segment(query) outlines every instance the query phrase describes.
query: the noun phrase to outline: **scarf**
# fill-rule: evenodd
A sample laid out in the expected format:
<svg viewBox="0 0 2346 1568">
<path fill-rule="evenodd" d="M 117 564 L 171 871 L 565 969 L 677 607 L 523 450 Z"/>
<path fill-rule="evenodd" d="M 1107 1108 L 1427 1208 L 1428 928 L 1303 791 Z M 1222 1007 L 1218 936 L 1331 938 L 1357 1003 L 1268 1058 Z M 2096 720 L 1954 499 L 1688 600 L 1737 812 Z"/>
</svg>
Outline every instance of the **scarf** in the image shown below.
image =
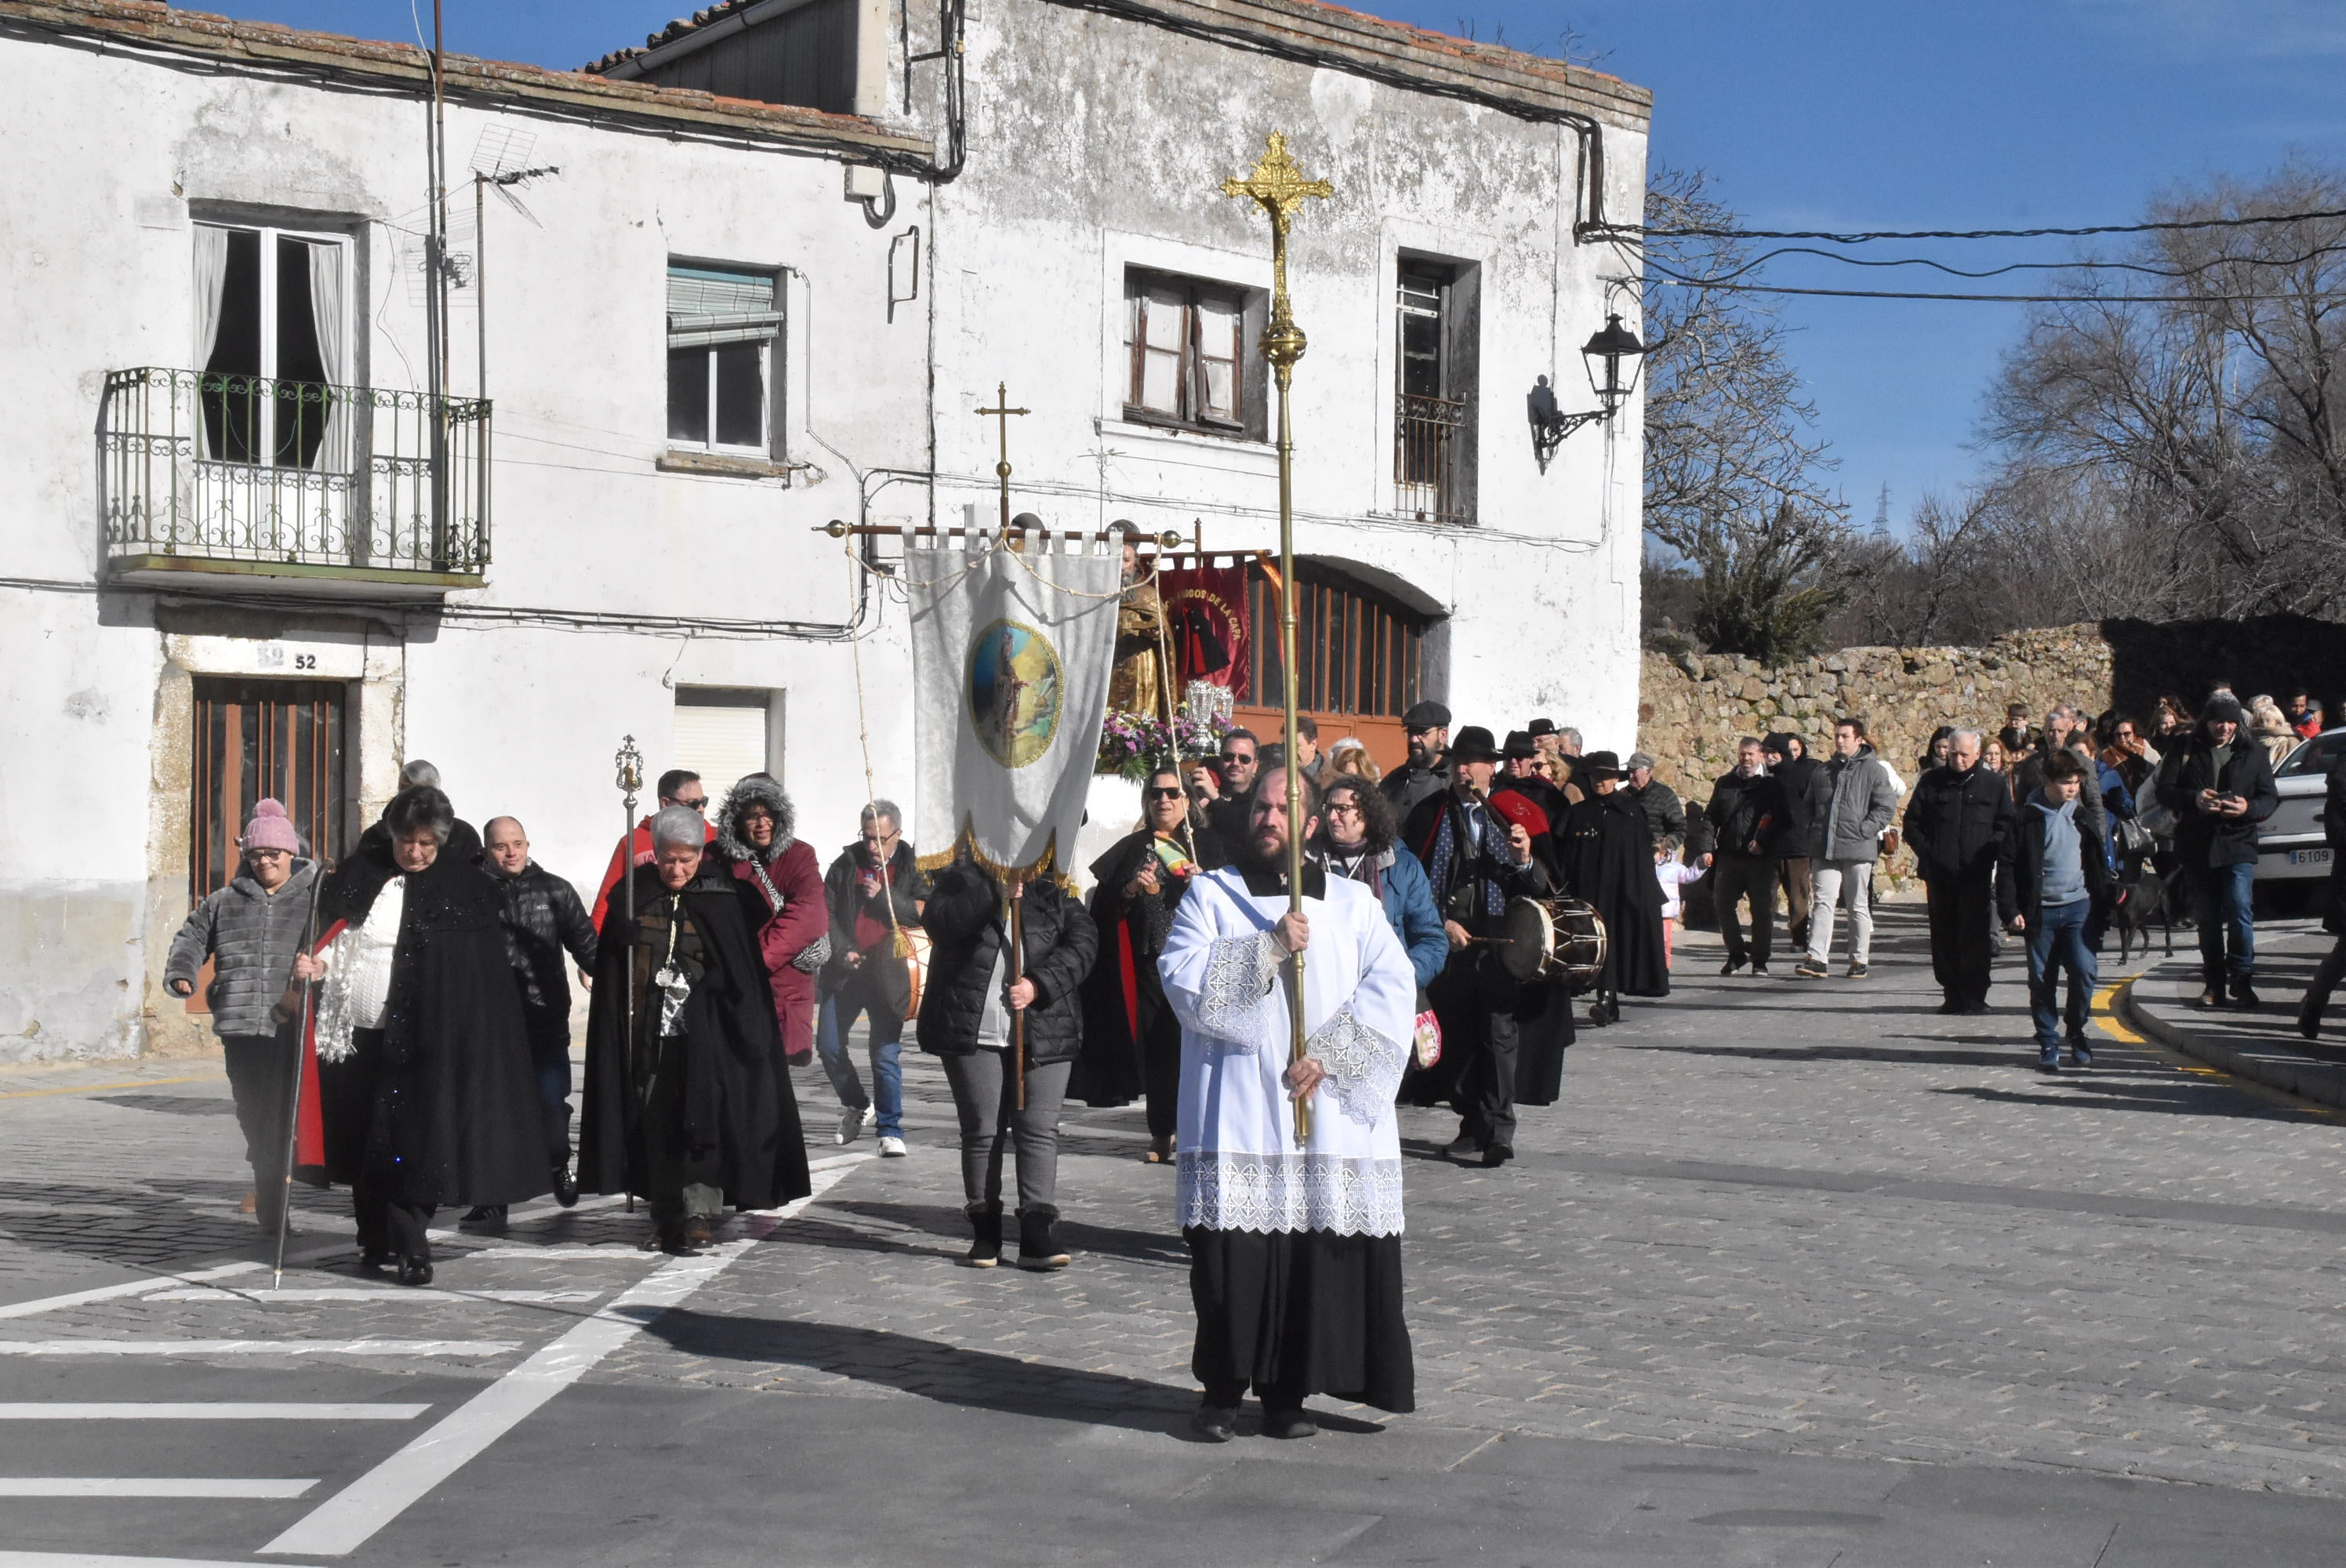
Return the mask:
<svg viewBox="0 0 2346 1568">
<path fill-rule="evenodd" d="M 1433 882 L 1445 900 L 1451 889 L 1452 868 L 1465 833 L 1463 809 L 1454 797 L 1447 800 L 1436 827 L 1428 871 Z M 1504 913 L 1506 896 L 1495 877 L 1484 876 L 1485 914 L 1496 917 Z"/>
</svg>

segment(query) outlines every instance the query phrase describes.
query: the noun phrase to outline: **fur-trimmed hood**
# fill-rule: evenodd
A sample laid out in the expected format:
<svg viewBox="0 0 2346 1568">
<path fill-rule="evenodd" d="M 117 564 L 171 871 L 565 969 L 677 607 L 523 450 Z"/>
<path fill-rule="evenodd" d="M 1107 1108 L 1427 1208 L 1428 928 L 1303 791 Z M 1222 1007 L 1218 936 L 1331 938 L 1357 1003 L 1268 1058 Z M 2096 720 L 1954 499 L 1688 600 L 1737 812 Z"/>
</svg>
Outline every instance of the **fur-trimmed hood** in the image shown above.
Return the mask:
<svg viewBox="0 0 2346 1568">
<path fill-rule="evenodd" d="M 778 860 L 795 840 L 795 811 L 789 797 L 771 775 L 758 773 L 744 777 L 735 784 L 725 798 L 717 816 L 715 846 L 728 858 L 738 860 L 760 859 L 768 866 Z M 776 818 L 772 844 L 760 857 L 740 832 L 740 814 L 752 802 L 765 805 Z"/>
</svg>

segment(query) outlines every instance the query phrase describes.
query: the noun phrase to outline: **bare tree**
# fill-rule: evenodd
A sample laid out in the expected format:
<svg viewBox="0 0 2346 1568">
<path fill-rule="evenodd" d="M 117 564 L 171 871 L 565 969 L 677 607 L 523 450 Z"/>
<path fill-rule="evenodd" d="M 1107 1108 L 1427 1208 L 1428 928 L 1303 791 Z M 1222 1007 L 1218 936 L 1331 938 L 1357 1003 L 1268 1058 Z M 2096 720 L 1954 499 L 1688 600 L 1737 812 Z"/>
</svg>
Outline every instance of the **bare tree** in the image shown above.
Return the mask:
<svg viewBox="0 0 2346 1568">
<path fill-rule="evenodd" d="M 1650 180 L 1647 200 L 1646 320 L 1652 348 L 1646 363 L 1645 527 L 1653 543 L 1701 575 L 1690 630 L 1711 647 L 1778 661 L 1821 647 L 1826 621 L 1851 590 L 1853 535 L 1842 503 L 1822 482 L 1833 463 L 1812 430 L 1816 413 L 1784 351 L 1784 330 L 1770 310 L 1745 294 L 1684 285 L 1744 274 L 1749 257 L 1738 240 L 1677 237 L 1673 230 L 1734 229 L 1737 216 L 1708 194 L 1703 173 L 1663 170 Z"/>
</svg>

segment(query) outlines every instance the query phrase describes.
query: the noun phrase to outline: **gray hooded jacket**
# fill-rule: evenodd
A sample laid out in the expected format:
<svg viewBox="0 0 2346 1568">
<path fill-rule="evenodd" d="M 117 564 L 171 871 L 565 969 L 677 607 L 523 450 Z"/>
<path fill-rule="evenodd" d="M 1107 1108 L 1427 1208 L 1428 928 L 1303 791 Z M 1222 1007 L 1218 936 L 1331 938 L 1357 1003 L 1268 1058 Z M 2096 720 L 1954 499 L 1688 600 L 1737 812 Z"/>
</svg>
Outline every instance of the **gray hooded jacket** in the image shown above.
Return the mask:
<svg viewBox="0 0 2346 1568">
<path fill-rule="evenodd" d="M 1844 861 L 1872 861 L 1880 856 L 1882 832 L 1890 826 L 1896 813 L 1898 795 L 1887 771 L 1870 745 L 1862 745 L 1855 756 L 1845 759 L 1836 755 L 1828 765 L 1831 775 L 1831 802 L 1824 838 L 1827 859 Z"/>
<path fill-rule="evenodd" d="M 167 985 L 185 981 L 192 984 L 208 956 L 215 960 L 215 975 L 205 994 L 217 1033 L 222 1036 L 262 1036 L 275 1033 L 270 1013 L 287 988 L 311 907 L 311 889 L 318 875 L 316 861 L 297 858 L 288 882 L 274 893 L 265 892 L 255 880 L 244 872 L 199 903 L 176 935 L 168 956 L 164 978 Z"/>
</svg>

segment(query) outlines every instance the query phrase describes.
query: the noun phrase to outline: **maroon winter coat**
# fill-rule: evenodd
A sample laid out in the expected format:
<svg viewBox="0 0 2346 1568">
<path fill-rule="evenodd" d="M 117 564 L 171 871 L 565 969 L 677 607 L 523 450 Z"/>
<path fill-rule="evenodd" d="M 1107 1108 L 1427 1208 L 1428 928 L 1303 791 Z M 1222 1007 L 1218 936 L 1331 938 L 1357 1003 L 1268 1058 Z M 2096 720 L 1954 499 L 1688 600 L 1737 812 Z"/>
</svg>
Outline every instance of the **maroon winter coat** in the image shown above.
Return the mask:
<svg viewBox="0 0 2346 1568">
<path fill-rule="evenodd" d="M 728 794 L 715 821 L 715 836 L 708 850 L 740 881 L 750 883 L 770 913 L 755 934 L 769 975 L 782 1047 L 789 1062 L 801 1064 L 811 1056 L 814 1037 L 815 962 L 803 971 L 793 962 L 828 937 L 829 920 L 820 864 L 814 849 L 794 837 L 795 814 L 788 797 L 770 776 L 756 773 L 740 779 Z M 740 831 L 740 812 L 752 802 L 765 805 L 776 817 L 773 841 L 764 850 L 753 850 Z"/>
</svg>

